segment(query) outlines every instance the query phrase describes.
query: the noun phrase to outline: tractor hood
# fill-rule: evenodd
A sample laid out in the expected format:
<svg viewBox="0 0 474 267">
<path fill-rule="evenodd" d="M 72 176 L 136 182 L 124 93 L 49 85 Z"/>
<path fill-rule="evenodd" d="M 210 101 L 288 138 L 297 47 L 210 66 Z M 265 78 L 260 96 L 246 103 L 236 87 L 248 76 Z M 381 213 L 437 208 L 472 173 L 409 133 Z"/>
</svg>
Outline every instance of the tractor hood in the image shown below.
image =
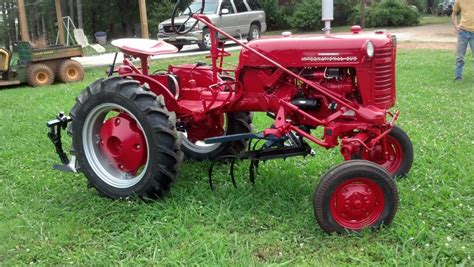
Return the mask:
<svg viewBox="0 0 474 267">
<path fill-rule="evenodd" d="M 392 48 L 396 46 L 396 40 L 394 36 L 381 32 L 374 33 L 342 34 L 326 36 L 300 36 L 278 37 L 266 38 L 253 41 L 248 44 L 248 46 L 257 50 L 285 67 L 307 67 L 339 65 L 342 63 L 347 66 L 359 64 L 371 59 L 367 52 L 370 41 L 374 48 L 376 55 L 378 50 L 385 48 L 384 50 Z M 249 49 L 243 48 L 240 57 L 240 62 L 242 66 L 272 66 L 269 62 L 253 54 Z"/>
</svg>

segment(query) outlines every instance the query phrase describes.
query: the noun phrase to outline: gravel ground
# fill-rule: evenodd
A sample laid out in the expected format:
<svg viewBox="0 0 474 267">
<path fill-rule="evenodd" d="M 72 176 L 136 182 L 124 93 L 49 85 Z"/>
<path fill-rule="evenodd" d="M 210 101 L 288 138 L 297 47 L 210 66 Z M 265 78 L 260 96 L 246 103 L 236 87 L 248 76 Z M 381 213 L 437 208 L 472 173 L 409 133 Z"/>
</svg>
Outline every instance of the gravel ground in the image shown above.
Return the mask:
<svg viewBox="0 0 474 267">
<path fill-rule="evenodd" d="M 457 37 L 456 36 L 456 31 L 451 23 L 447 23 L 443 24 L 436 24 L 412 27 L 393 29 L 388 31 L 396 35 L 399 42 L 399 48 L 404 49 L 441 49 L 454 50 L 456 46 Z"/>
</svg>

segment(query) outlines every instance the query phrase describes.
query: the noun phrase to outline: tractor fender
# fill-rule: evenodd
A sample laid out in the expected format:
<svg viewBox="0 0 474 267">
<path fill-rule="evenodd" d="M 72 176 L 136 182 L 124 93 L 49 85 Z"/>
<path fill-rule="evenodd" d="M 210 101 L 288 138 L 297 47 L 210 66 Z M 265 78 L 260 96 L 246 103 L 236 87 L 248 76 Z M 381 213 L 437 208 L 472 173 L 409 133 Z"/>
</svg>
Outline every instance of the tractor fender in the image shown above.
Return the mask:
<svg viewBox="0 0 474 267">
<path fill-rule="evenodd" d="M 178 104 L 176 99 L 172 92 L 164 85 L 158 81 L 155 80 L 147 76 L 141 74 L 137 74 L 133 73 L 135 74 L 127 74 L 126 76 L 138 81 L 140 84 L 145 85 L 143 84 L 148 84 L 150 90 L 157 95 L 163 95 L 165 104 L 168 111 L 177 111 L 178 107 Z"/>
</svg>

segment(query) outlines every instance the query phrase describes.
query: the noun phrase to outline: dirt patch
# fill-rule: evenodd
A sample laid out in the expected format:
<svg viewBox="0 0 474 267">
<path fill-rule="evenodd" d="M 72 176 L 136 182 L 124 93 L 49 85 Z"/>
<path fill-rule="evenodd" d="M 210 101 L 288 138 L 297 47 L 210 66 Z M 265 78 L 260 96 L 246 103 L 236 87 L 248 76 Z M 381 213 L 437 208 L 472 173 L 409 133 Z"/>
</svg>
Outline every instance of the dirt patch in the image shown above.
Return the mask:
<svg viewBox="0 0 474 267">
<path fill-rule="evenodd" d="M 441 50 L 453 50 L 453 52 L 456 48 L 456 43 L 448 42 L 438 42 L 434 43 L 422 42 L 399 42 L 397 46 L 398 49 L 407 50 L 416 49 L 420 49 Z"/>
<path fill-rule="evenodd" d="M 444 50 L 456 50 L 457 33 L 451 23 L 444 23 L 442 24 L 425 25 L 423 26 L 401 28 L 389 30 L 388 32 L 396 35 L 398 42 L 398 48 L 403 49 L 421 49 Z"/>
</svg>

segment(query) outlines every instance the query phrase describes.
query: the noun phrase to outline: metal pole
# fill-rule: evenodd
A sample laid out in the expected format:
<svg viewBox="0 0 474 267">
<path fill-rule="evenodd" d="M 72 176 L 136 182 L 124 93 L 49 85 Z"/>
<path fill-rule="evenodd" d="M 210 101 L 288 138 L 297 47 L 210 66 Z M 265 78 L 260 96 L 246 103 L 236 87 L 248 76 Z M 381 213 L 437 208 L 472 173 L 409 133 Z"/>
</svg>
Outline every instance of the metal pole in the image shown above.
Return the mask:
<svg viewBox="0 0 474 267">
<path fill-rule="evenodd" d="M 323 0 L 322 3 L 322 22 L 323 20 L 325 24 L 325 28 L 323 29 L 326 37 L 330 36 L 331 24 L 332 19 L 333 21 L 333 9 L 334 3 L 333 5 L 333 0 Z"/>
<path fill-rule="evenodd" d="M 57 17 L 58 33 L 59 39 L 59 43 L 64 45 L 65 44 L 64 31 L 63 21 L 62 17 L 61 4 L 61 0 L 55 0 L 56 13 Z"/>
<path fill-rule="evenodd" d="M 139 0 L 139 9 L 141 24 L 142 38 L 148 39 L 149 38 L 148 25 L 147 21 L 146 4 L 146 0 Z"/>
<path fill-rule="evenodd" d="M 27 24 L 25 8 L 24 4 L 24 0 L 18 0 L 17 2 L 18 6 L 19 18 L 20 25 L 21 39 L 23 41 L 30 41 L 28 30 L 28 26 Z"/>
</svg>

